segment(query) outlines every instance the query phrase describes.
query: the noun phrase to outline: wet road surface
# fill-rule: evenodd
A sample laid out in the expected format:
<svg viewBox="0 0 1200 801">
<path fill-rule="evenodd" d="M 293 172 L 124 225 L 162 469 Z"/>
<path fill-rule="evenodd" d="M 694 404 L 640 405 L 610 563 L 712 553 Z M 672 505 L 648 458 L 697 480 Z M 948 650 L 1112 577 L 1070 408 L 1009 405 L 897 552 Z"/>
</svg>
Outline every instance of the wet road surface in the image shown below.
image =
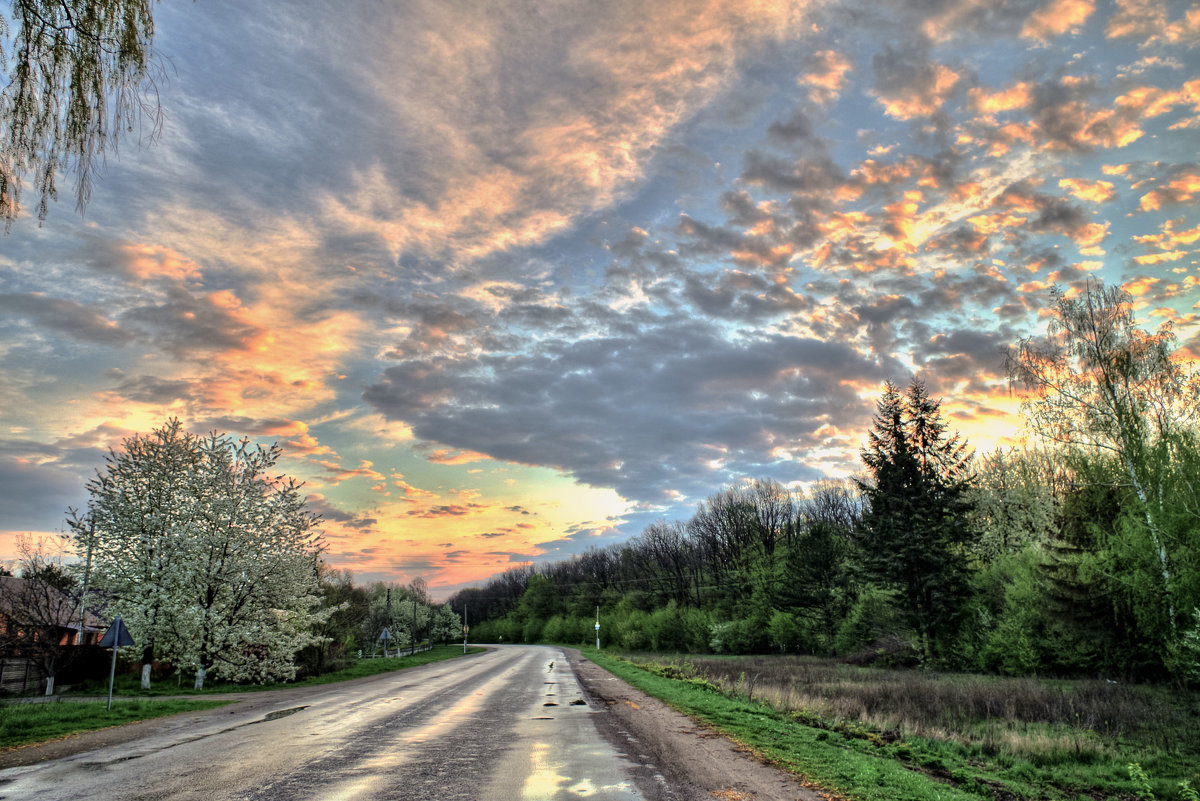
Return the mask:
<svg viewBox="0 0 1200 801">
<path fill-rule="evenodd" d="M 530 801 L 585 798 L 607 801 L 655 801 L 672 795 L 655 768 L 629 759 L 601 735 L 567 659 L 558 648 L 510 645 L 477 655 L 407 670 L 367 683 L 314 688 L 297 706 L 238 714 L 237 709 L 188 717 L 176 728 L 142 739 L 40 764 L 0 771 L 0 799 L 76 799 L 246 801 L 377 801 L 467 800 Z"/>
</svg>

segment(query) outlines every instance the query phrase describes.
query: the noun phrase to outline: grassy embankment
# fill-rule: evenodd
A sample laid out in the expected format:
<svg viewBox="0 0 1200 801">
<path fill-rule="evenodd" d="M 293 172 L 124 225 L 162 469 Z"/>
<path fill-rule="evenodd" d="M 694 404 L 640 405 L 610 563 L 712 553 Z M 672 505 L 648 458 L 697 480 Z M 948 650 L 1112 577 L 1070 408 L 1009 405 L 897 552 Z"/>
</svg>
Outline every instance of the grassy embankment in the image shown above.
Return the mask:
<svg viewBox="0 0 1200 801">
<path fill-rule="evenodd" d="M 0 706 L 0 750 L 57 739 L 74 734 L 143 720 L 210 708 L 223 705 L 229 701 L 180 699 L 115 699 L 110 712 L 105 701 L 28 703 L 13 703 Z"/>
<path fill-rule="evenodd" d="M 1179 783 L 1200 784 L 1200 694 L 1093 682 L 1046 681 L 859 668 L 825 660 L 784 657 L 698 658 L 687 661 L 656 659 L 627 660 L 585 649 L 586 656 L 620 677 L 693 717 L 703 720 L 771 762 L 803 776 L 808 782 L 844 798 L 885 801 L 981 801 L 1081 801 L 1190 798 Z M 1131 777 L 1131 763 L 1151 777 L 1148 783 Z"/>
<path fill-rule="evenodd" d="M 172 680 L 160 682 L 150 690 L 142 691 L 137 676 L 122 676 L 117 680 L 112 711 L 107 711 L 105 701 L 14 702 L 0 705 L 0 749 L 57 739 L 71 734 L 222 705 L 229 701 L 203 700 L 204 695 L 220 693 L 266 691 L 320 685 L 365 677 L 463 656 L 462 646 L 442 646 L 415 655 L 396 658 L 360 660 L 343 670 L 294 682 L 265 685 L 239 685 L 215 682 L 198 692 L 189 687 L 181 688 Z M 79 686 L 71 692 L 83 695 L 106 695 L 106 683 Z M 156 698 L 163 695 L 195 695 L 196 699 Z M 486 649 L 472 647 L 467 652 L 476 653 Z"/>
</svg>

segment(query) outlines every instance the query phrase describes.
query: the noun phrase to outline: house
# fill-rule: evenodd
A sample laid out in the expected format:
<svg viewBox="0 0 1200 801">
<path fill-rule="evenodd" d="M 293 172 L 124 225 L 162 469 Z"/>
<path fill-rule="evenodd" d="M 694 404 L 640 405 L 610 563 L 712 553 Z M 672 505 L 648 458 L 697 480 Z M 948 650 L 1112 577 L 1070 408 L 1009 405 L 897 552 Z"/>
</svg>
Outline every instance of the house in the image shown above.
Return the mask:
<svg viewBox="0 0 1200 801">
<path fill-rule="evenodd" d="M 84 654 L 99 651 L 98 643 L 108 625 L 105 621 L 90 611 L 85 611 L 81 617 L 80 599 L 47 581 L 0 575 L 0 693 L 20 693 L 39 686 L 53 688 L 55 678 L 65 669 L 77 663 Z"/>
</svg>

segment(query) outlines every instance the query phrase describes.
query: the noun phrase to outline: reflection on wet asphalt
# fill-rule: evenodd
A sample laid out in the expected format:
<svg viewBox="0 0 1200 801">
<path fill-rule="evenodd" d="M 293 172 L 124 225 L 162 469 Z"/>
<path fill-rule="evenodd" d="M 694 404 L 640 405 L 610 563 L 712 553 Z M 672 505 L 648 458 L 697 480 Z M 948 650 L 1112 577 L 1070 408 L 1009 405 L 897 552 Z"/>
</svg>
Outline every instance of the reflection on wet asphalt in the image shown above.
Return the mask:
<svg viewBox="0 0 1200 801">
<path fill-rule="evenodd" d="M 635 783 L 635 775 L 647 774 L 600 736 L 568 662 L 556 648 L 518 646 L 399 673 L 383 681 L 316 692 L 306 705 L 245 721 L 212 720 L 197 727 L 40 765 L 0 772 L 0 799 L 203 799 L 207 801 L 412 801 L 457 799 L 511 801 L 588 798 L 609 801 L 633 801 L 648 797 Z M 652 786 L 649 796 L 662 797 Z"/>
</svg>

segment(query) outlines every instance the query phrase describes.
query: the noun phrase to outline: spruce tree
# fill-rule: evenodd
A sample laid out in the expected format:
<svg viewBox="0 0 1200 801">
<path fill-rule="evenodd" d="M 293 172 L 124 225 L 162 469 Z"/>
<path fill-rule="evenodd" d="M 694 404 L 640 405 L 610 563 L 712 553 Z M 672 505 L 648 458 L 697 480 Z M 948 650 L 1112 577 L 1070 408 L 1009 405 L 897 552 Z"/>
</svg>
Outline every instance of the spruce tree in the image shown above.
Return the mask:
<svg viewBox="0 0 1200 801">
<path fill-rule="evenodd" d="M 904 395 L 890 382 L 885 386 L 861 457 L 871 476 L 859 484 L 869 503 L 857 533 L 863 570 L 871 580 L 895 592 L 898 608 L 919 639 L 923 659 L 929 663 L 939 658 L 940 647 L 956 630 L 968 590 L 968 566 L 963 546 L 969 534 L 966 491 L 970 481 L 971 452 L 957 434 L 949 436 L 940 412 L 940 402 L 930 398 L 923 382 L 914 378 Z"/>
</svg>

